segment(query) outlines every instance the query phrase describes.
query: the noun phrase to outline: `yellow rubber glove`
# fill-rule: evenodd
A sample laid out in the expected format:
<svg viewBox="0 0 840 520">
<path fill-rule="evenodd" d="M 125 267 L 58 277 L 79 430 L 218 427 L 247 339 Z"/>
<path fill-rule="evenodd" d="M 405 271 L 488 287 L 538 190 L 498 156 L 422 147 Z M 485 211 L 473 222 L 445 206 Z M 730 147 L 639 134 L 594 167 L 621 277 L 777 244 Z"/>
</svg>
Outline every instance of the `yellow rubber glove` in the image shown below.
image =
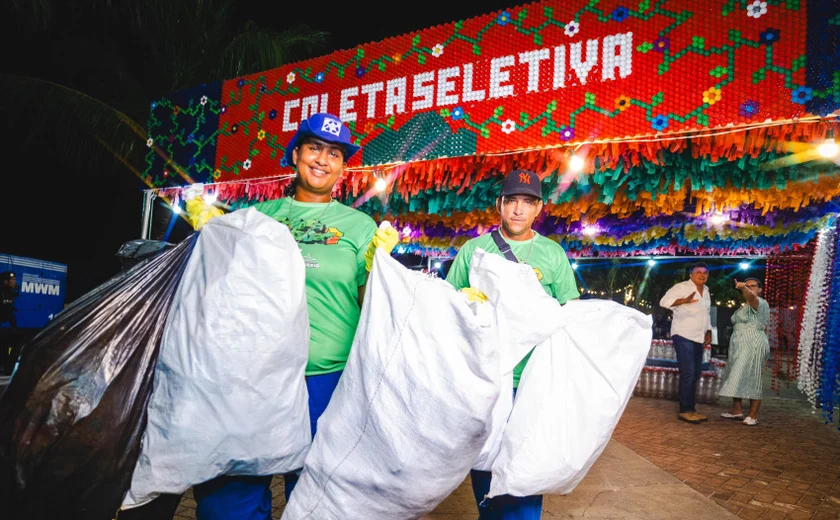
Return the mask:
<svg viewBox="0 0 840 520">
<path fill-rule="evenodd" d="M 385 221 L 380 224 L 371 242 L 365 255 L 366 270 L 370 272 L 372 268 L 375 251 L 381 249 L 390 254 L 399 242 L 400 238 L 399 233 L 396 229 L 391 226 L 389 222 Z"/>
<path fill-rule="evenodd" d="M 477 289 L 471 287 L 467 287 L 460 290 L 460 292 L 464 293 L 468 296 L 468 301 L 483 303 L 487 302 L 488 300 L 487 296 L 481 291 Z"/>
<path fill-rule="evenodd" d="M 206 203 L 202 197 L 196 197 L 186 201 L 186 210 L 188 219 L 195 230 L 199 230 L 212 218 L 225 214 L 221 209 Z"/>
</svg>

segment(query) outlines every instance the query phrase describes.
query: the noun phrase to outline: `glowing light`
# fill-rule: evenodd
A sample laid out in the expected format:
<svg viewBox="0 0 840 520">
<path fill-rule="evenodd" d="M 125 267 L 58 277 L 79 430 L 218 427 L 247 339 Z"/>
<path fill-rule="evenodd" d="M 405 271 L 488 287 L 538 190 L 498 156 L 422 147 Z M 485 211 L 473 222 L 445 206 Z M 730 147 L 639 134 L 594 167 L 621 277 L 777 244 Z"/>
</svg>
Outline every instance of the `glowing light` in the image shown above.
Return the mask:
<svg viewBox="0 0 840 520">
<path fill-rule="evenodd" d="M 584 159 L 579 156 L 573 155 L 569 162 L 569 169 L 574 172 L 578 172 L 582 170 L 584 166 Z"/>
<path fill-rule="evenodd" d="M 827 139 L 817 147 L 817 151 L 822 157 L 829 158 L 835 157 L 840 151 L 840 147 L 836 144 L 833 138 L 829 138 L 831 139 Z"/>
<path fill-rule="evenodd" d="M 375 188 L 378 192 L 382 192 L 386 189 L 387 185 L 387 182 L 382 178 L 378 178 L 375 182 Z"/>
<path fill-rule="evenodd" d="M 742 270 L 748 270 L 750 266 L 751 265 L 747 262 L 742 262 L 739 264 L 739 268 Z"/>
<path fill-rule="evenodd" d="M 441 262 L 437 261 L 439 262 L 435 262 L 434 267 L 438 269 L 441 268 Z"/>
<path fill-rule="evenodd" d="M 412 230 L 411 230 L 410 226 L 407 225 L 403 228 L 402 233 L 404 236 L 408 236 L 410 235 Z"/>
<path fill-rule="evenodd" d="M 729 221 L 729 216 L 718 212 L 713 215 L 709 216 L 708 219 L 709 223 L 716 226 L 719 226 Z"/>
<path fill-rule="evenodd" d="M 586 225 L 583 229 L 583 233 L 585 236 L 592 237 L 598 234 L 600 231 L 599 227 L 594 225 Z"/>
<path fill-rule="evenodd" d="M 181 207 L 178 205 L 172 205 L 171 208 L 172 212 L 177 215 L 181 213 L 182 211 Z"/>
<path fill-rule="evenodd" d="M 650 260 L 647 260 L 647 265 L 651 267 L 655 266 L 657 264 L 656 260 L 652 259 L 648 259 Z"/>
<path fill-rule="evenodd" d="M 216 194 L 212 193 L 213 194 L 205 194 L 203 198 L 206 204 L 210 205 L 214 204 L 217 200 L 217 198 Z"/>
<path fill-rule="evenodd" d="M 576 262 L 573 262 L 571 265 L 571 266 L 573 270 L 577 270 L 579 266 L 580 265 Z"/>
</svg>

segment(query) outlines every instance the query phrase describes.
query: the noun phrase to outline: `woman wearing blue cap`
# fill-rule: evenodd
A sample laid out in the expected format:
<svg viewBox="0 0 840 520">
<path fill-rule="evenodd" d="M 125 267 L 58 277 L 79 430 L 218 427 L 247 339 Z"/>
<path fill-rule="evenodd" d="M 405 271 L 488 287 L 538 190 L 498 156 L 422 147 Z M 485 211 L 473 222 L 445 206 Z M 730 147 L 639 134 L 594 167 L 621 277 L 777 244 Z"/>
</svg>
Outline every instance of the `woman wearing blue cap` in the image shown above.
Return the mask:
<svg viewBox="0 0 840 520">
<path fill-rule="evenodd" d="M 315 114 L 302 122 L 286 148 L 286 160 L 295 167 L 297 175 L 285 192 L 285 197 L 256 204 L 256 209 L 288 226 L 299 245 L 306 265 L 306 293 L 311 332 L 306 373 L 311 430 L 314 437 L 318 419 L 325 409 L 336 386 L 347 360 L 359 319 L 364 286 L 377 247 L 390 252 L 399 241 L 399 235 L 393 227 L 378 229 L 371 217 L 332 199 L 333 188 L 343 173 L 347 160 L 361 148 L 351 143 L 351 132 L 338 118 L 330 114 Z M 271 476 L 236 477 L 224 476 L 194 487 L 197 504 L 197 517 L 202 520 L 269 520 L 271 512 Z M 285 475 L 287 501 L 298 478 L 297 474 Z"/>
</svg>

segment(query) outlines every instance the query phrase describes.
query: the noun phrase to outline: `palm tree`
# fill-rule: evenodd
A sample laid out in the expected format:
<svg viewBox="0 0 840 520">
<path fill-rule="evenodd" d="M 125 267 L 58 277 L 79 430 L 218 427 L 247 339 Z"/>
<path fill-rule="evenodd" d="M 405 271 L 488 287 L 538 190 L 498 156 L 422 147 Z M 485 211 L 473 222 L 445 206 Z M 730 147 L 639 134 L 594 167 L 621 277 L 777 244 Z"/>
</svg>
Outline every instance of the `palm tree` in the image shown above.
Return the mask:
<svg viewBox="0 0 840 520">
<path fill-rule="evenodd" d="M 25 44 L 50 55 L 48 67 L 41 68 L 35 63 L 18 64 L 23 73 L 0 73 L 0 98 L 7 101 L 1 109 L 11 123 L 26 127 L 25 146 L 31 150 L 46 148 L 71 164 L 83 167 L 89 172 L 111 171 L 116 160 L 136 171 L 140 169 L 145 156 L 146 122 L 151 101 L 178 90 L 273 68 L 322 53 L 326 46 L 326 33 L 300 25 L 280 31 L 262 28 L 252 21 L 237 23 L 236 1 L 230 0 L 90 0 L 86 2 L 67 2 L 56 0 L 10 0 L 14 16 L 6 17 Z"/>
</svg>

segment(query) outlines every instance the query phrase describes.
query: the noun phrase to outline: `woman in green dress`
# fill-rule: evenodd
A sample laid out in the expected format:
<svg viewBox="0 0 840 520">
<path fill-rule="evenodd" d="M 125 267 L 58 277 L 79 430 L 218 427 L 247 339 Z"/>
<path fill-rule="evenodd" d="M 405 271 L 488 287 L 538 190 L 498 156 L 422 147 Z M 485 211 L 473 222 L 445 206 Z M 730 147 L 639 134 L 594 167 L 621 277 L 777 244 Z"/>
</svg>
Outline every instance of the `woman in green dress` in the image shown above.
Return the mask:
<svg viewBox="0 0 840 520">
<path fill-rule="evenodd" d="M 744 295 L 745 303 L 732 317 L 734 329 L 730 342 L 729 369 L 726 379 L 720 391 L 721 396 L 732 397 L 733 403 L 731 411 L 720 415 L 724 418 L 742 420 L 745 425 L 757 425 L 757 413 L 761 403 L 762 393 L 762 372 L 765 360 L 769 350 L 769 344 L 765 329 L 769 321 L 770 311 L 768 303 L 760 297 L 763 289 L 762 282 L 754 278 L 749 278 L 743 282 L 735 281 L 735 287 Z M 742 399 L 750 399 L 750 407 L 748 416 L 744 417 L 742 407 Z"/>
</svg>

